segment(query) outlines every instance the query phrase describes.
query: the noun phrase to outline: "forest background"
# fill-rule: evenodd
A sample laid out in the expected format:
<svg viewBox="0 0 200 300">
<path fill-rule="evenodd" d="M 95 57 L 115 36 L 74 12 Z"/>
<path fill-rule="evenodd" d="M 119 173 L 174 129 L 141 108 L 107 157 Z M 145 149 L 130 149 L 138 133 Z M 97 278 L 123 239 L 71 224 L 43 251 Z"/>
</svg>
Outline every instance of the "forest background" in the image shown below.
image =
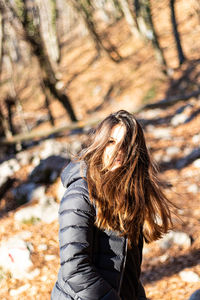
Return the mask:
<svg viewBox="0 0 200 300">
<path fill-rule="evenodd" d="M 142 277 L 149 299 L 187 299 L 199 287 L 200 275 L 199 232 L 200 156 L 199 112 L 200 78 L 200 2 L 196 0 L 59 0 L 0 0 L 0 85 L 1 89 L 0 104 L 0 201 L 1 245 L 0 252 L 7 262 L 7 266 L 0 261 L 0 273 L 1 299 L 49 299 L 51 290 L 56 279 L 59 263 L 57 210 L 62 192 L 59 176 L 63 167 L 81 148 L 92 126 L 111 112 L 122 108 L 134 113 L 142 123 L 151 152 L 158 164 L 161 174 L 169 183 L 166 190 L 170 198 L 181 208 L 178 212 L 182 219 L 176 226 L 176 233 L 183 234 L 177 239 L 186 238 L 183 242 L 177 243 L 172 235 L 160 245 L 155 244 L 145 247 Z M 23 244 L 26 250 L 28 264 L 22 268 L 23 254 L 15 254 L 21 246 L 15 246 L 18 242 Z M 46 214 L 53 215 L 51 220 L 44 219 Z"/>
</svg>

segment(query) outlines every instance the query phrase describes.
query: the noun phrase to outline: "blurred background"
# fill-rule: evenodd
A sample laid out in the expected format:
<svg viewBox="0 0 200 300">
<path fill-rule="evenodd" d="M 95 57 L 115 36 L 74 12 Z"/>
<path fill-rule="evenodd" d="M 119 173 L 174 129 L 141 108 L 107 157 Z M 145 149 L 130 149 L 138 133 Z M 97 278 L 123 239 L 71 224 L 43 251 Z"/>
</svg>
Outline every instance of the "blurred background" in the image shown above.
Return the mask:
<svg viewBox="0 0 200 300">
<path fill-rule="evenodd" d="M 168 182 L 165 189 L 168 196 L 178 207 L 176 211 L 179 217 L 175 222 L 175 229 L 159 241 L 145 246 L 142 270 L 142 278 L 148 298 L 152 300 L 187 300 L 200 286 L 200 131 L 200 0 L 32 0 L 0 0 L 0 195 L 0 299 L 50 299 L 50 294 L 56 279 L 59 266 L 58 217 L 59 203 L 64 191 L 60 179 L 60 172 L 80 150 L 87 139 L 89 130 L 110 113 L 122 109 L 134 113 L 143 126 L 149 149 L 158 166 L 162 178 Z M 197 292 L 192 299 L 200 299 Z"/>
</svg>

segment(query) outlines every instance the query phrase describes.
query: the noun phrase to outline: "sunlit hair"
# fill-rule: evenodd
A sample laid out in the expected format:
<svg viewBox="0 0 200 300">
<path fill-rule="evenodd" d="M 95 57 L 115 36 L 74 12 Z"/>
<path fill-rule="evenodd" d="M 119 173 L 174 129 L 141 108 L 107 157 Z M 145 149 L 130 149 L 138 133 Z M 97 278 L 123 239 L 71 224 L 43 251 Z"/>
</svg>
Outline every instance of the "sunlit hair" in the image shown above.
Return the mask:
<svg viewBox="0 0 200 300">
<path fill-rule="evenodd" d="M 97 207 L 97 211 L 96 224 L 99 228 L 115 230 L 120 234 L 128 237 L 130 243 L 137 243 L 142 227 L 145 240 L 148 242 L 159 239 L 163 234 L 167 232 L 172 225 L 171 213 L 170 208 L 172 204 L 166 197 L 162 190 L 162 188 L 157 176 L 157 172 L 146 146 L 144 135 L 141 126 L 134 116 L 126 111 L 122 110 L 111 114 L 99 124 L 95 131 L 91 135 L 89 142 L 85 149 L 84 148 L 79 157 L 87 163 L 87 177 L 90 199 Z M 117 145 L 109 166 L 104 166 L 103 161 L 104 148 L 108 145 L 112 128 L 119 124 L 125 127 L 125 132 L 124 137 L 119 145 Z M 124 156 L 122 165 L 111 172 L 109 170 L 119 149 L 123 149 Z"/>
</svg>

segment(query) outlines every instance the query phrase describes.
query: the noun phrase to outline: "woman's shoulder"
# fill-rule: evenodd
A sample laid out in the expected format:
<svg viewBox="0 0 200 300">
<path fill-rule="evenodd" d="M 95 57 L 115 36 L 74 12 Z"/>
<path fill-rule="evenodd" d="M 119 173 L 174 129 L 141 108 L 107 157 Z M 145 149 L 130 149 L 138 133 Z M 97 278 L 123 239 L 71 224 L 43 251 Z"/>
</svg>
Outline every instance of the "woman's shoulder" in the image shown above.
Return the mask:
<svg viewBox="0 0 200 300">
<path fill-rule="evenodd" d="M 73 183 L 81 179 L 84 179 L 86 182 L 87 174 L 87 167 L 84 161 L 71 161 L 63 170 L 61 176 L 61 180 L 64 186 L 65 187 L 67 188 L 68 187 Z"/>
<path fill-rule="evenodd" d="M 64 187 L 66 187 L 66 190 L 61 201 L 60 208 L 60 212 L 67 209 L 80 210 L 86 211 L 86 212 L 94 214 L 95 210 L 89 198 L 88 185 L 87 186 L 86 172 L 86 168 L 85 164 L 81 161 L 81 162 L 70 163 L 63 171 L 63 172 L 61 176 Z"/>
</svg>

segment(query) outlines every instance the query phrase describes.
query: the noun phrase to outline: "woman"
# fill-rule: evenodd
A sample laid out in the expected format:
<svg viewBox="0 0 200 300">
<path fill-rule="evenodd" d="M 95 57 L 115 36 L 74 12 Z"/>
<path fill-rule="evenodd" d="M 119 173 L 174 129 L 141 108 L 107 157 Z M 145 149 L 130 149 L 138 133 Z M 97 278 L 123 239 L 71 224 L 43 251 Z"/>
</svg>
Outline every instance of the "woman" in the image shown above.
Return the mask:
<svg viewBox="0 0 200 300">
<path fill-rule="evenodd" d="M 139 300 L 146 299 L 145 293 L 140 280 L 140 273 L 142 257 L 143 237 L 147 243 L 158 239 L 167 232 L 172 224 L 170 209 L 171 204 L 164 195 L 157 177 L 156 170 L 152 162 L 146 146 L 143 131 L 140 125 L 133 115 L 123 110 L 110 115 L 100 123 L 96 130 L 92 134 L 86 147 L 81 153 L 78 160 L 68 165 L 62 173 L 62 182 L 67 189 L 60 204 L 59 217 L 60 228 L 59 232 L 61 265 L 56 283 L 52 292 L 52 300 L 74 299 L 79 300 Z"/>
</svg>

